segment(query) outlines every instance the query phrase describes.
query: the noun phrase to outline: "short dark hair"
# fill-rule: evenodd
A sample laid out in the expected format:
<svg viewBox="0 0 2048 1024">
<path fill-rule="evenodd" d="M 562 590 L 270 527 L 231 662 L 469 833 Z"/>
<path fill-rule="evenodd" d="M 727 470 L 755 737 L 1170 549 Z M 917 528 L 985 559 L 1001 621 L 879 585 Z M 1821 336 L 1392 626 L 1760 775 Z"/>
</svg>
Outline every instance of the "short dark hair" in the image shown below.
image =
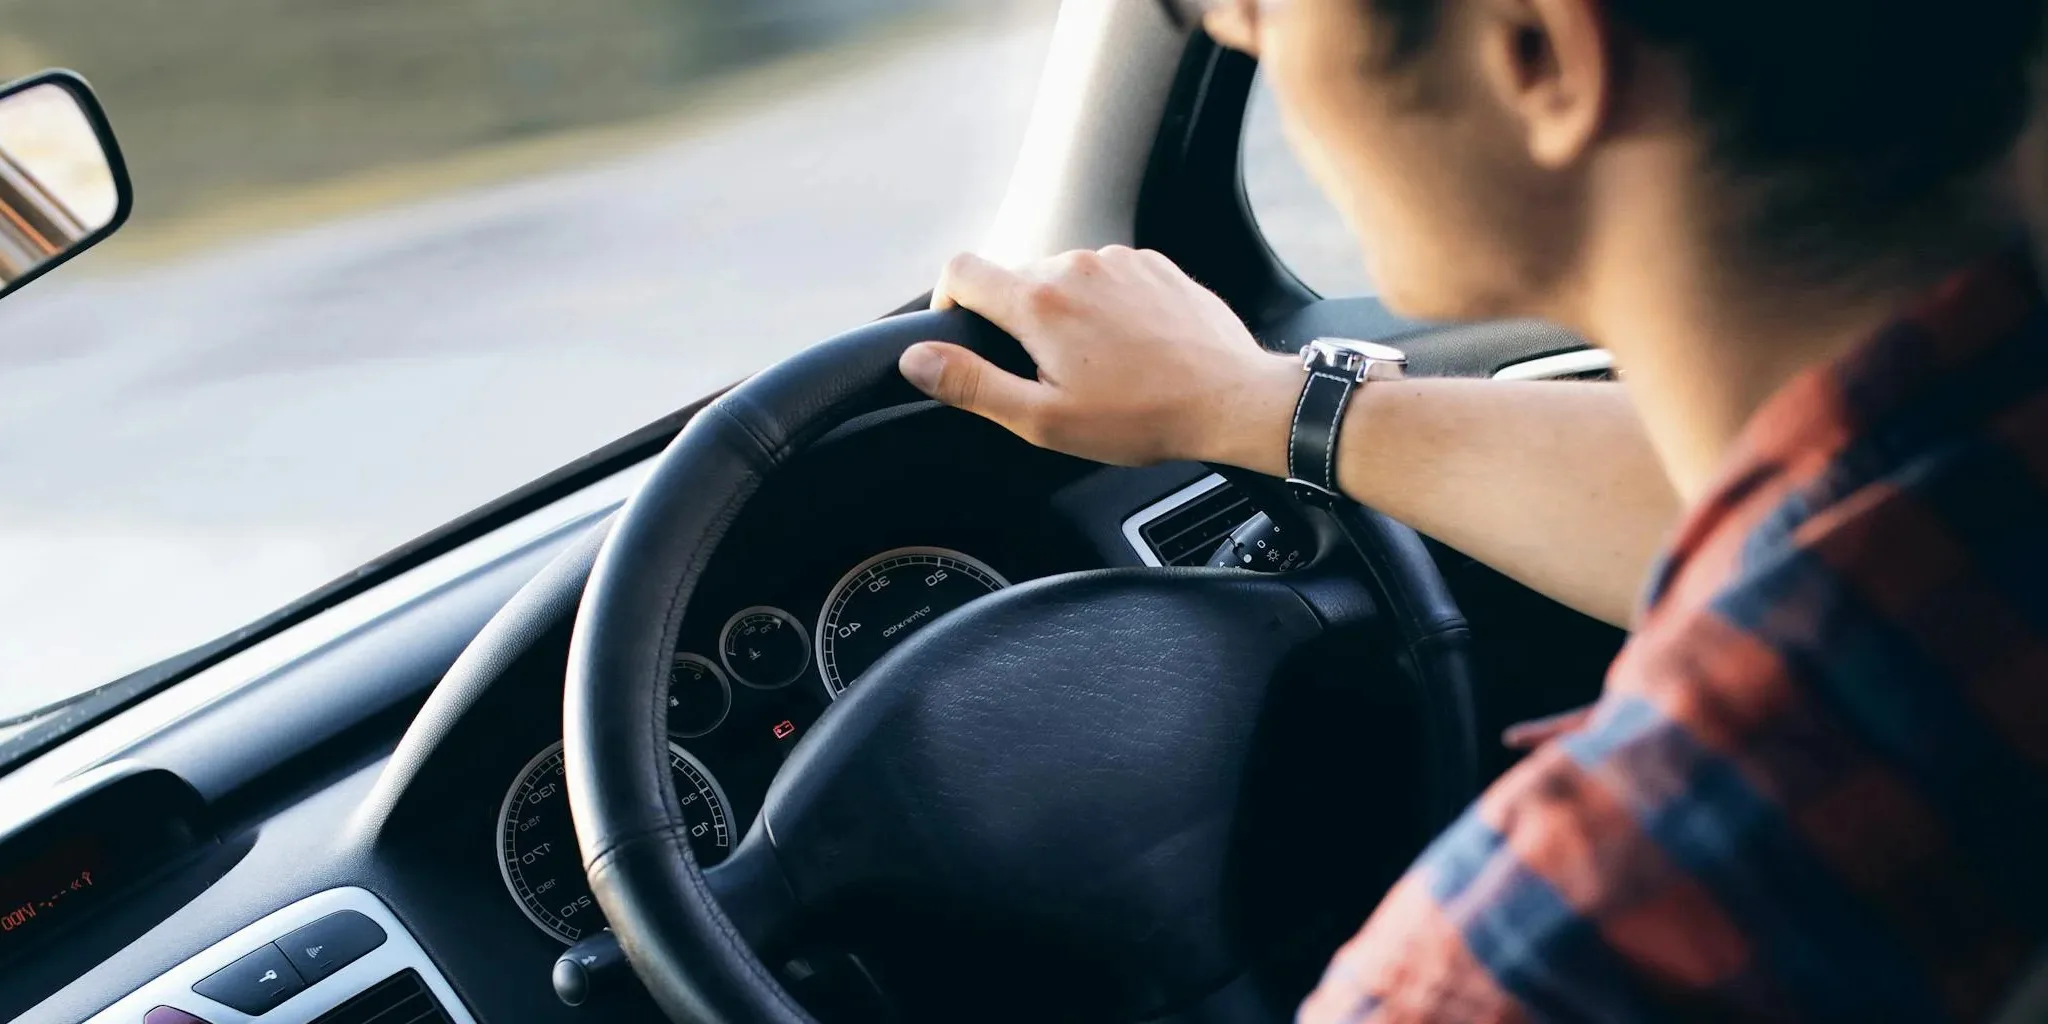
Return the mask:
<svg viewBox="0 0 2048 1024">
<path fill-rule="evenodd" d="M 1949 230 L 1977 177 L 2014 148 L 2034 102 L 2033 76 L 2048 0 L 1603 0 L 1614 31 L 1676 56 L 1690 81 L 1693 115 L 1709 134 L 1716 168 L 1754 199 L 1743 229 L 1754 246 L 1792 270 L 1835 277 L 1877 260 L 1911 260 L 1913 249 Z M 1448 0 L 1371 0 L 1384 31 L 1386 57 L 1400 64 L 1428 47 Z"/>
</svg>

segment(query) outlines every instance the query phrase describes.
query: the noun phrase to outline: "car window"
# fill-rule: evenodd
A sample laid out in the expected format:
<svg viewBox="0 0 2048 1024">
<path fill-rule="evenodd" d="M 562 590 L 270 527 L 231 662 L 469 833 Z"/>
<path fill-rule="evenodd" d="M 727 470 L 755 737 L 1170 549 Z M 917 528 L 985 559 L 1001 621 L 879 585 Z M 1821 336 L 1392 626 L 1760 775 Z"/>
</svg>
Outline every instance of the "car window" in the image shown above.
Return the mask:
<svg viewBox="0 0 2048 1024">
<path fill-rule="evenodd" d="M 1262 75 L 1256 78 L 1247 107 L 1242 151 L 1244 184 L 1250 207 L 1260 231 L 1279 260 L 1313 291 L 1330 298 L 1376 294 L 1364 270 L 1357 242 L 1344 222 L 1285 143 L 1274 96 Z"/>
<path fill-rule="evenodd" d="M 742 4 L 616 0 L 343 0 L 283 4 L 268 0 L 11 0 L 0 23 L 0 75 L 71 66 L 93 81 L 127 153 L 138 201 L 122 234 L 0 306 L 0 723 L 228 632 L 419 535 L 803 346 L 873 317 L 927 288 L 947 255 L 978 243 L 997 212 L 1049 41 L 1057 0 L 751 0 Z"/>
</svg>

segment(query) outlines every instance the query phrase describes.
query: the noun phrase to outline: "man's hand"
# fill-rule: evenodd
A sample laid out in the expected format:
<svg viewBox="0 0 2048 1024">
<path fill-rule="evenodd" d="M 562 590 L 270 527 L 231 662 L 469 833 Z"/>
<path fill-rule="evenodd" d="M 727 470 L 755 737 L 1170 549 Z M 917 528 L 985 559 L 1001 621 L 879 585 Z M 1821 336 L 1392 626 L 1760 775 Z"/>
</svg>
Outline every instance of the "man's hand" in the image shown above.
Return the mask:
<svg viewBox="0 0 2048 1024">
<path fill-rule="evenodd" d="M 1097 251 L 1074 251 L 1015 271 L 965 253 L 949 262 L 934 293 L 933 308 L 961 306 L 981 314 L 1020 340 L 1039 368 L 1036 381 L 1008 374 L 959 346 L 930 341 L 909 348 L 899 364 L 905 377 L 934 398 L 993 420 L 1035 444 L 1102 462 L 1131 466 L 1182 458 L 1228 462 L 1270 472 L 1284 466 L 1286 435 L 1301 374 L 1293 360 L 1264 351 L 1226 304 L 1156 252 L 1113 246 Z"/>
</svg>

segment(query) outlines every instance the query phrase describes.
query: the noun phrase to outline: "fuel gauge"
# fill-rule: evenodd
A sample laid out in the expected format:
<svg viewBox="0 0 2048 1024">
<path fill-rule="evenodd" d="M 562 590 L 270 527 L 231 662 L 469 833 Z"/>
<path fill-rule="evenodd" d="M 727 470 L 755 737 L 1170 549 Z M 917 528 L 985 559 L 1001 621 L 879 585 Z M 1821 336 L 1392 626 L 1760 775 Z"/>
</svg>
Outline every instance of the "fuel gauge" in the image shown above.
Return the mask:
<svg viewBox="0 0 2048 1024">
<path fill-rule="evenodd" d="M 668 700 L 667 729 L 672 736 L 684 739 L 698 738 L 709 734 L 722 724 L 731 708 L 732 694 L 724 673 L 708 659 L 692 653 L 677 653 L 672 662 Z"/>
</svg>

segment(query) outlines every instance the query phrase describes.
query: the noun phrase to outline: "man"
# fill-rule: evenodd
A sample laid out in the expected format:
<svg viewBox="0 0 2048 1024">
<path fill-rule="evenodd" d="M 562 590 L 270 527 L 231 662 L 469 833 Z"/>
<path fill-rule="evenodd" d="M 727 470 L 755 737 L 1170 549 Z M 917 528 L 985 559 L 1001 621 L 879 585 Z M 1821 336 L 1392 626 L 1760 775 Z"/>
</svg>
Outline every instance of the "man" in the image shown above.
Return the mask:
<svg viewBox="0 0 2048 1024">
<path fill-rule="evenodd" d="M 1388 305 L 1418 319 L 1541 317 L 1569 326 L 1613 353 L 1627 385 L 1364 379 L 1335 410 L 1330 473 L 1341 488 L 1540 590 L 1634 631 L 1591 715 L 1565 724 L 1434 843 L 1335 962 L 1300 1014 L 1305 1022 L 1690 1019 L 1979 1020 L 1999 1006 L 2048 937 L 2048 323 L 2023 243 L 2015 145 L 2029 112 L 2028 68 L 2041 32 L 2041 0 L 1250 0 L 1205 11 L 1212 35 L 1262 58 L 1294 146 L 1358 235 Z M 1041 369 L 1027 382 L 940 343 L 910 349 L 901 370 L 928 393 L 994 419 L 1034 442 L 1116 464 L 1200 458 L 1303 479 L 1300 411 L 1310 403 L 1301 361 L 1263 353 L 1227 307 L 1156 254 L 1111 247 L 1012 271 L 966 255 L 946 267 L 934 304 L 972 307 L 1021 338 Z"/>
</svg>

